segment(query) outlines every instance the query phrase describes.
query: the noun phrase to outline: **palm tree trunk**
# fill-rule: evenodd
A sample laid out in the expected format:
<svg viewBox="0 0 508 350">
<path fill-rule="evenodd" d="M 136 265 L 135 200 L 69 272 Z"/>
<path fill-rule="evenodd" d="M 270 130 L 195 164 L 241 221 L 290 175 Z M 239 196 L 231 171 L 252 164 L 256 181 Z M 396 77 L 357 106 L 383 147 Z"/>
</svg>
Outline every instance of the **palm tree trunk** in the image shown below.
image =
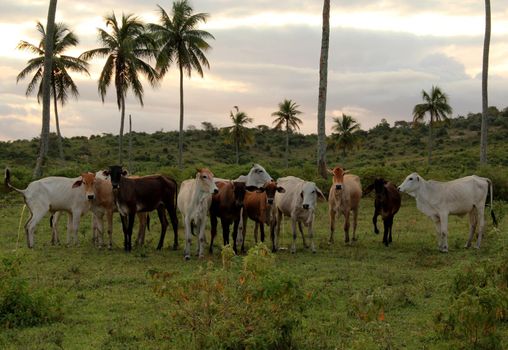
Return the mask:
<svg viewBox="0 0 508 350">
<path fill-rule="evenodd" d="M 46 32 L 47 30 L 45 45 L 44 70 L 43 75 L 43 97 L 42 120 L 42 128 L 41 132 L 39 152 L 33 174 L 33 178 L 38 178 L 42 176 L 42 170 L 48 150 L 49 138 L 50 112 L 50 103 L 51 105 L 50 94 L 51 72 L 52 64 L 54 40 L 53 41 L 55 26 L 55 19 L 57 0 L 50 0 L 47 19 Z"/>
<path fill-rule="evenodd" d="M 487 160 L 487 149 L 488 117 L 488 77 L 489 55 L 489 51 L 491 31 L 491 17 L 490 0 L 485 0 L 485 32 L 483 52 L 482 86 L 482 112 L 481 133 L 481 137 L 480 164 L 486 164 Z"/>
<path fill-rule="evenodd" d="M 286 124 L 286 136 L 285 153 L 285 167 L 287 170 L 288 166 L 288 159 L 289 141 L 289 126 L 287 122 Z"/>
<path fill-rule="evenodd" d="M 183 129 L 184 113 L 183 92 L 183 68 L 181 64 L 180 64 L 179 68 L 180 74 L 180 112 L 179 133 L 179 144 L 178 165 L 179 169 L 183 169 Z"/>
<path fill-rule="evenodd" d="M 431 164 L 432 153 L 433 139 L 432 128 L 433 122 L 433 118 L 432 115 L 429 124 L 429 131 L 428 150 L 428 166 L 432 165 Z"/>
<path fill-rule="evenodd" d="M 63 151 L 62 138 L 59 125 L 58 106 L 57 108 L 58 103 L 57 99 L 55 82 L 53 81 L 52 87 L 53 91 L 54 101 L 55 123 L 56 127 L 59 152 L 59 156 L 61 160 L 64 160 L 64 155 Z"/>
<path fill-rule="evenodd" d="M 121 98 L 121 121 L 119 139 L 119 165 L 122 165 L 123 159 L 123 136 L 124 130 L 125 110 L 125 97 L 122 93 Z"/>
<path fill-rule="evenodd" d="M 129 136 L 128 155 L 128 169 L 132 174 L 131 154 L 132 156 L 132 121 L 130 113 L 129 116 Z"/>
<path fill-rule="evenodd" d="M 327 71 L 328 61 L 329 39 L 329 34 L 330 0 L 324 0 L 323 11 L 322 39 L 320 60 L 319 81 L 318 114 L 317 112 L 318 126 L 318 148 L 317 152 L 318 164 L 318 173 L 325 179 L 327 178 L 326 159 L 326 139 L 325 118 L 326 106 L 327 84 Z"/>
</svg>

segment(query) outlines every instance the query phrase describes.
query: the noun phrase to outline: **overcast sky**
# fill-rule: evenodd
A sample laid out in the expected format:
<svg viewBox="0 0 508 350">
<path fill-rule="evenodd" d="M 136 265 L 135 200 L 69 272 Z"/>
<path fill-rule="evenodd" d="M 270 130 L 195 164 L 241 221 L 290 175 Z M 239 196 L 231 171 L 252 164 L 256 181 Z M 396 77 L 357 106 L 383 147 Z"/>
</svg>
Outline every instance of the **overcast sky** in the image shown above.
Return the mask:
<svg viewBox="0 0 508 350">
<path fill-rule="evenodd" d="M 364 129 L 369 129 L 385 118 L 391 123 L 397 120 L 411 120 L 412 107 L 421 101 L 421 89 L 430 90 L 432 85 L 439 85 L 449 96 L 454 116 L 481 111 L 481 77 L 484 28 L 484 2 L 476 0 L 426 0 L 418 1 L 396 0 L 373 1 L 368 0 L 342 1 L 332 0 L 326 127 L 329 135 L 333 117 L 346 113 L 356 118 Z M 271 126 L 274 118 L 270 116 L 282 99 L 293 99 L 300 107 L 303 133 L 316 133 L 319 60 L 321 40 L 322 0 L 265 0 L 249 1 L 227 0 L 192 0 L 193 11 L 210 13 L 209 21 L 201 27 L 217 38 L 209 43 L 213 48 L 207 55 L 211 66 L 203 79 L 196 75 L 184 81 L 185 107 L 185 129 L 191 124 L 199 128 L 204 120 L 220 127 L 230 125 L 229 113 L 235 105 L 254 119 L 252 126 L 263 124 Z M 42 109 L 34 96 L 27 98 L 24 93 L 29 79 L 16 83 L 16 76 L 31 57 L 30 53 L 15 50 L 20 39 L 36 44 L 40 41 L 34 26 L 38 20 L 45 25 L 49 1 L 33 0 L 1 1 L 0 30 L 2 34 L 0 44 L 0 140 L 29 139 L 40 135 Z M 91 77 L 73 75 L 81 96 L 60 108 L 61 129 L 64 136 L 118 133 L 120 121 L 113 88 L 109 90 L 104 105 L 97 92 L 97 79 L 104 61 L 91 61 Z M 56 21 L 66 23 L 80 39 L 80 45 L 67 54 L 77 56 L 83 51 L 98 47 L 96 27 L 104 27 L 103 17 L 114 11 L 118 17 L 123 13 L 137 15 L 147 22 L 157 22 L 157 3 L 170 12 L 172 2 L 90 0 L 81 2 L 60 0 L 58 4 Z M 173 67 L 157 90 L 145 85 L 144 108 L 129 94 L 125 113 L 132 115 L 134 131 L 178 130 L 179 98 L 177 70 Z M 489 105 L 505 108 L 508 104 L 508 6 L 492 0 L 492 32 L 490 52 Z"/>
</svg>

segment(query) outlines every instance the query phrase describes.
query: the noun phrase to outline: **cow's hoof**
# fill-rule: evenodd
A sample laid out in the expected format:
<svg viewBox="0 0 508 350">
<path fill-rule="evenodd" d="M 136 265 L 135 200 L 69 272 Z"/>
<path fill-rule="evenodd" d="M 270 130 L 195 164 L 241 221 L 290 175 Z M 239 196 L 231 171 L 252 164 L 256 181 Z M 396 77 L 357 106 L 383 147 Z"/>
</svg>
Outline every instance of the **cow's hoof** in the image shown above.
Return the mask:
<svg viewBox="0 0 508 350">
<path fill-rule="evenodd" d="M 353 237 L 352 240 L 354 242 L 356 242 L 358 240 L 357 237 Z"/>
<path fill-rule="evenodd" d="M 190 255 L 185 255 L 184 258 L 186 261 L 190 260 L 191 259 Z"/>
<path fill-rule="evenodd" d="M 296 252 L 296 250 L 292 249 L 291 248 L 291 252 L 290 250 L 291 254 L 295 254 Z"/>
<path fill-rule="evenodd" d="M 375 234 L 379 234 L 379 230 L 377 229 L 375 229 L 374 232 Z"/>
<path fill-rule="evenodd" d="M 471 247 L 471 243 L 467 242 L 464 246 L 464 248 L 469 249 Z"/>
</svg>

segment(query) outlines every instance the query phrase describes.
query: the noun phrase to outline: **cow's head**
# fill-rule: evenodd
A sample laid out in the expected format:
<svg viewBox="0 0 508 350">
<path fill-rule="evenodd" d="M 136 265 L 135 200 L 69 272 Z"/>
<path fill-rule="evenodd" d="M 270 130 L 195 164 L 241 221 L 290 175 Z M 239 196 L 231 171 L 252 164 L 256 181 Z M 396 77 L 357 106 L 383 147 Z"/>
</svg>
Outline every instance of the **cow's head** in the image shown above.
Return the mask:
<svg viewBox="0 0 508 350">
<path fill-rule="evenodd" d="M 86 173 L 82 173 L 80 177 L 72 186 L 72 188 L 76 188 L 82 186 L 83 186 L 85 193 L 85 195 L 86 199 L 91 200 L 95 199 L 94 185 L 95 183 L 95 174 L 93 173 L 88 172 Z"/>
<path fill-rule="evenodd" d="M 410 195 L 414 196 L 421 184 L 423 179 L 415 172 L 406 177 L 406 178 L 403 182 L 398 188 L 399 192 L 404 192 Z"/>
<path fill-rule="evenodd" d="M 207 168 L 203 168 L 201 169 L 197 169 L 196 177 L 195 177 L 198 182 L 200 185 L 202 191 L 212 194 L 214 194 L 218 193 L 218 188 L 214 181 L 214 176 L 212 172 Z"/>
<path fill-rule="evenodd" d="M 266 198 L 267 204 L 272 205 L 274 201 L 275 193 L 277 192 L 281 193 L 285 193 L 286 192 L 284 188 L 280 186 L 278 186 L 276 182 L 272 180 L 264 184 L 263 187 L 248 186 L 247 189 L 248 191 L 262 193 L 264 192 L 266 194 Z"/>
<path fill-rule="evenodd" d="M 387 182 L 387 181 L 382 178 L 376 178 L 374 181 L 374 189 L 376 194 L 376 198 L 377 198 L 380 200 L 384 200 L 386 196 L 386 190 L 385 186 Z"/>
<path fill-rule="evenodd" d="M 273 180 L 272 178 L 262 166 L 258 164 L 253 164 L 253 165 L 249 172 L 247 176 L 246 182 L 246 186 L 254 186 L 259 188 L 263 187 L 264 184 Z"/>
<path fill-rule="evenodd" d="M 341 166 L 336 166 L 336 167 L 332 169 L 328 169 L 328 171 L 333 177 L 333 184 L 335 188 L 336 191 L 342 190 L 344 185 L 344 175 L 348 173 L 348 170 L 346 170 L 340 167 Z"/>
<path fill-rule="evenodd" d="M 122 166 L 118 165 L 111 165 L 113 166 L 109 166 L 108 170 L 104 171 L 103 172 L 103 176 L 108 176 L 110 177 L 113 189 L 118 189 L 120 184 L 121 177 L 124 176 L 128 176 L 128 171 L 124 170 Z"/>
<path fill-rule="evenodd" d="M 241 208 L 239 207 L 243 207 L 243 203 L 245 195 L 246 188 L 245 183 L 241 182 L 238 182 L 234 181 L 233 184 L 234 197 L 235 201 L 235 206 Z"/>
<path fill-rule="evenodd" d="M 320 197 L 323 199 L 325 198 L 323 194 L 317 187 L 314 182 L 305 182 L 303 186 L 302 190 L 300 194 L 302 206 L 302 208 L 307 210 L 309 209 L 314 210 L 316 206 L 317 198 Z"/>
</svg>

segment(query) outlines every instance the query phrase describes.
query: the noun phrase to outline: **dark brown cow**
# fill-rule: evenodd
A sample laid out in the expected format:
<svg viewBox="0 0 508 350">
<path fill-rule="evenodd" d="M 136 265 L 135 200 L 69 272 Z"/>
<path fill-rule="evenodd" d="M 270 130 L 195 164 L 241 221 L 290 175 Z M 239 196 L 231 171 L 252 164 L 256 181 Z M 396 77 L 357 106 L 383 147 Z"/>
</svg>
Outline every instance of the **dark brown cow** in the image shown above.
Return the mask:
<svg viewBox="0 0 508 350">
<path fill-rule="evenodd" d="M 377 216 L 381 215 L 383 220 L 384 226 L 383 242 L 387 247 L 392 241 L 392 234 L 393 218 L 400 208 L 401 202 L 401 198 L 396 186 L 390 182 L 388 182 L 382 178 L 376 178 L 373 184 L 369 185 L 363 194 L 369 194 L 374 188 L 375 192 L 375 200 L 374 204 L 375 208 L 373 218 L 374 231 L 377 235 L 379 232 L 377 225 Z"/>
<path fill-rule="evenodd" d="M 264 242 L 265 238 L 264 225 L 267 224 L 271 227 L 275 224 L 273 210 L 273 204 L 276 191 L 281 193 L 285 192 L 284 188 L 277 186 L 276 182 L 272 181 L 266 183 L 263 187 L 252 192 L 248 191 L 245 194 L 243 216 L 243 227 L 242 234 L 243 238 L 242 245 L 242 252 L 244 252 L 244 246 L 247 223 L 247 217 L 256 222 L 255 223 L 254 234 L 255 242 L 258 243 L 258 237 L 257 232 L 259 226 L 261 234 L 261 241 Z M 273 231 L 271 229 L 272 235 L 272 246 L 275 247 Z M 247 187 L 248 190 L 253 188 Z"/>
<path fill-rule="evenodd" d="M 218 188 L 218 193 L 213 195 L 210 210 L 211 232 L 211 241 L 209 251 L 213 253 L 213 245 L 214 239 L 217 233 L 217 219 L 220 218 L 223 232 L 223 239 L 224 245 L 229 244 L 229 231 L 231 223 L 233 223 L 233 248 L 236 253 L 237 251 L 236 242 L 240 220 L 240 214 L 243 203 L 245 192 L 245 183 L 241 182 L 225 181 L 218 181 L 216 184 Z"/>
<path fill-rule="evenodd" d="M 161 223 L 161 235 L 157 249 L 162 249 L 165 235 L 168 224 L 164 212 L 164 207 L 168 212 L 174 232 L 174 240 L 173 249 L 177 249 L 178 245 L 178 221 L 176 209 L 177 185 L 175 181 L 166 176 L 158 175 L 145 176 L 137 178 L 129 178 L 125 177 L 126 173 L 121 166 L 110 166 L 108 173 L 110 175 L 113 188 L 113 192 L 118 210 L 122 217 L 122 225 L 124 233 L 124 246 L 126 251 L 130 251 L 132 247 L 131 240 L 135 214 L 138 212 L 149 212 L 157 209 Z"/>
</svg>

